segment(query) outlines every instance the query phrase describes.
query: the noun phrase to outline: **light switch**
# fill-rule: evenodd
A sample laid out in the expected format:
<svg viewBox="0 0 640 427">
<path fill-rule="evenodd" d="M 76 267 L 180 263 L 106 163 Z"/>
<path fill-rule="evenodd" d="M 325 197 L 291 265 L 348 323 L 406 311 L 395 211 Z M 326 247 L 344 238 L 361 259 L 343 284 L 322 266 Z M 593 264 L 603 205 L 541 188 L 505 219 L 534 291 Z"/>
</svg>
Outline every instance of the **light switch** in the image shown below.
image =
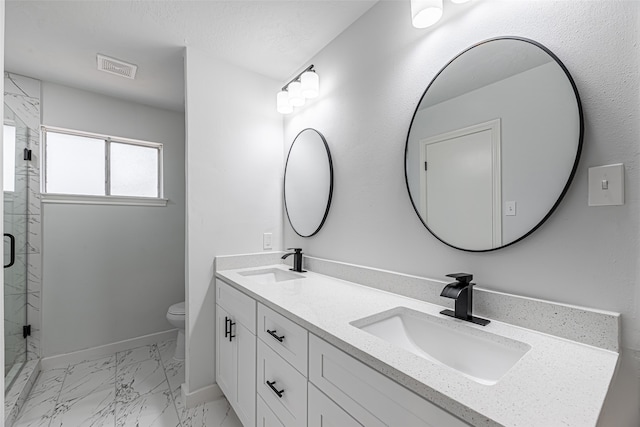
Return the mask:
<svg viewBox="0 0 640 427">
<path fill-rule="evenodd" d="M 506 201 L 505 204 L 506 211 L 505 215 L 508 216 L 516 216 L 516 202 L 514 201 Z"/>
<path fill-rule="evenodd" d="M 263 250 L 271 250 L 272 248 L 272 233 L 264 233 L 263 236 Z"/>
<path fill-rule="evenodd" d="M 624 205 L 624 165 L 620 163 L 604 166 L 589 168 L 588 177 L 589 181 L 588 186 L 589 190 L 588 203 L 589 206 L 597 206 L 620 205 Z"/>
</svg>

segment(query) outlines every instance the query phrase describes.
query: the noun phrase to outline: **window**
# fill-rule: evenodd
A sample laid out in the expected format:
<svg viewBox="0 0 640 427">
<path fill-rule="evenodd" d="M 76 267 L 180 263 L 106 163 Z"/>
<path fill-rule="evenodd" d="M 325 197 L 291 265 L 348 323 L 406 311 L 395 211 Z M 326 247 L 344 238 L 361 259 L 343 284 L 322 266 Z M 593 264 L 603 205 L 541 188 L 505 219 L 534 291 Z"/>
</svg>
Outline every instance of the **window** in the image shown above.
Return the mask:
<svg viewBox="0 0 640 427">
<path fill-rule="evenodd" d="M 114 200 L 126 197 L 162 199 L 162 144 L 52 128 L 43 128 L 44 142 L 44 177 L 43 194 L 48 195 L 65 195 L 86 196 L 86 200 L 96 200 L 100 203 L 105 202 L 104 196 Z"/>
<path fill-rule="evenodd" d="M 16 141 L 16 128 L 14 125 L 5 123 L 3 130 L 3 190 L 6 192 L 15 192 L 15 181 Z"/>
</svg>

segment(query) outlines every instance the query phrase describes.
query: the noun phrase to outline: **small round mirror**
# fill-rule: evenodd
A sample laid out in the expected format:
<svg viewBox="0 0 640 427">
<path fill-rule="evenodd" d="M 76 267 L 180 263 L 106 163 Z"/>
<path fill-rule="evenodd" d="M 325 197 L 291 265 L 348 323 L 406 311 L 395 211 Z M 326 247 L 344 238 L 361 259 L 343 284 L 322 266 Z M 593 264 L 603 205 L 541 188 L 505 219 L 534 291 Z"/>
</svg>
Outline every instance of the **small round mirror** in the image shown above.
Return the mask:
<svg viewBox="0 0 640 427">
<path fill-rule="evenodd" d="M 414 114 L 407 138 L 405 153 L 405 173 L 407 186 L 412 203 L 422 222 L 433 235 L 449 246 L 468 251 L 491 251 L 517 242 L 536 230 L 553 212 L 566 192 L 576 170 L 582 146 L 583 130 L 582 110 L 577 89 L 567 69 L 551 51 L 534 41 L 513 37 L 502 37 L 478 43 L 456 56 L 437 74 L 426 89 Z"/>
<path fill-rule="evenodd" d="M 289 221 L 294 231 L 302 237 L 310 237 L 317 233 L 323 225 L 328 213 L 332 197 L 333 181 L 332 161 L 329 148 L 323 135 L 314 129 L 309 128 L 302 131 L 297 135 L 290 149 L 285 167 L 284 186 L 284 195 L 285 207 Z"/>
</svg>

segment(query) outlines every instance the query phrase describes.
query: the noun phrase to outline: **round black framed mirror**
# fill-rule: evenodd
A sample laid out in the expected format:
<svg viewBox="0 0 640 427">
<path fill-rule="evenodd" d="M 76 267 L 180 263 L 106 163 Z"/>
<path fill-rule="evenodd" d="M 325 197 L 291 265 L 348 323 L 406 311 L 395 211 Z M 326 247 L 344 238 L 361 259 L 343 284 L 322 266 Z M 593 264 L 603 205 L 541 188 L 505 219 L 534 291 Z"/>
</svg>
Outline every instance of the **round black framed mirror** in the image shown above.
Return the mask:
<svg viewBox="0 0 640 427">
<path fill-rule="evenodd" d="M 584 128 L 582 108 L 576 85 L 564 64 L 547 48 L 532 40 L 516 37 L 498 37 L 481 42 L 458 54 L 437 73 L 423 94 L 412 119 L 405 148 L 405 179 L 411 201 L 416 212 L 427 229 L 438 239 L 449 246 L 466 251 L 481 252 L 496 250 L 518 242 L 540 227 L 557 207 L 568 189 L 577 168 L 582 148 Z"/>
<path fill-rule="evenodd" d="M 285 168 L 284 183 L 284 197 L 286 213 L 293 230 L 302 237 L 310 237 L 316 234 L 322 227 L 328 214 L 332 198 L 333 182 L 333 167 L 329 147 L 323 135 L 315 129 L 308 128 L 301 131 L 294 140 L 288 154 Z"/>
</svg>

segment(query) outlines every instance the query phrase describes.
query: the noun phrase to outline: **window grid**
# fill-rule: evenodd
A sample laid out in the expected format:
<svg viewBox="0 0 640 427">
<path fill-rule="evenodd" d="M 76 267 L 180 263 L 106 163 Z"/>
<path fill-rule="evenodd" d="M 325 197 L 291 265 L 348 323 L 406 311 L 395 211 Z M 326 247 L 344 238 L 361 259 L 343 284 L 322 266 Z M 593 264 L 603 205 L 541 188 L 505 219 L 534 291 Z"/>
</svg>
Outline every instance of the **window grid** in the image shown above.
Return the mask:
<svg viewBox="0 0 640 427">
<path fill-rule="evenodd" d="M 163 190 L 163 145 L 160 143 L 109 136 L 87 132 L 78 131 L 61 128 L 42 126 L 42 139 L 44 143 L 41 149 L 41 158 L 44 160 L 41 169 L 45 179 L 41 179 L 42 193 L 47 194 L 56 194 L 54 193 L 48 193 L 47 184 L 47 168 L 48 164 L 47 153 L 47 133 L 53 133 L 70 135 L 96 139 L 104 141 L 105 151 L 105 197 L 111 196 L 111 142 L 136 146 L 152 148 L 157 150 L 157 189 L 155 198 L 160 199 L 164 197 Z M 147 196 L 117 196 L 120 197 L 139 197 L 148 198 Z M 70 193 L 76 196 L 83 196 L 83 194 L 76 194 Z"/>
</svg>

